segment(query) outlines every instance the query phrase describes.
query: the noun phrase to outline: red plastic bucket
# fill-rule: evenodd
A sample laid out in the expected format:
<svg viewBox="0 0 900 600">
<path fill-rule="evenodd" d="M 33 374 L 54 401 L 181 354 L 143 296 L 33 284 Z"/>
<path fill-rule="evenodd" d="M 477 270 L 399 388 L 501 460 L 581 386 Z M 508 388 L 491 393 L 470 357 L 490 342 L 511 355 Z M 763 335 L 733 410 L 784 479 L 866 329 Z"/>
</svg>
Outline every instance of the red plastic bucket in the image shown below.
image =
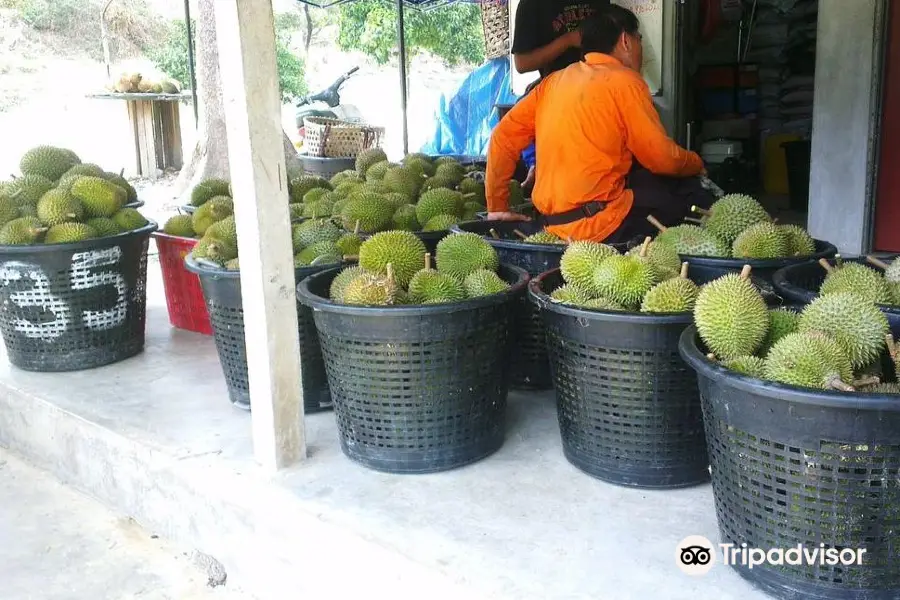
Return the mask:
<svg viewBox="0 0 900 600">
<path fill-rule="evenodd" d="M 153 234 L 157 245 L 167 306 L 170 322 L 174 327 L 207 335 L 213 335 L 207 309 L 198 276 L 184 268 L 184 257 L 192 251 L 198 240 L 191 238 L 184 238 L 157 232 Z"/>
</svg>

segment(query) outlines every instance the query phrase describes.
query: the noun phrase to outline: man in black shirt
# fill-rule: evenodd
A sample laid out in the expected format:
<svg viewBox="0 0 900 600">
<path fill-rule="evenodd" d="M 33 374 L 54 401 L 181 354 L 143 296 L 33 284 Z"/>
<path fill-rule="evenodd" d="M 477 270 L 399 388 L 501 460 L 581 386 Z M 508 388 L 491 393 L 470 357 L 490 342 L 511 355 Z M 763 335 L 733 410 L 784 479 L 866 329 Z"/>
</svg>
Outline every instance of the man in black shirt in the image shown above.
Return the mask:
<svg viewBox="0 0 900 600">
<path fill-rule="evenodd" d="M 581 23 L 599 9 L 609 5 L 609 0 L 521 0 L 516 13 L 514 40 L 512 50 L 516 69 L 520 74 L 537 70 L 542 78 L 555 71 L 560 70 L 581 59 L 581 37 L 578 29 Z"/>
</svg>

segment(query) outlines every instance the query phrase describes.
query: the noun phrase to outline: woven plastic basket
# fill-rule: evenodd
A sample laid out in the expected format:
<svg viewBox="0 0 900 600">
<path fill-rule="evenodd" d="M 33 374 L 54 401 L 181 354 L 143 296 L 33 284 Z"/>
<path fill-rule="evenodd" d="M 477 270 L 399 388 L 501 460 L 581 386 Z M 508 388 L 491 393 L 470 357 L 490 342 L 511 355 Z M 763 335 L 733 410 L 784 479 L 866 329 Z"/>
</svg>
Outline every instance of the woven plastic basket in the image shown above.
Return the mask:
<svg viewBox="0 0 900 600">
<path fill-rule="evenodd" d="M 750 264 L 754 278 L 771 285 L 773 276 L 776 271 L 787 266 L 803 263 L 821 258 L 831 258 L 837 253 L 837 249 L 833 244 L 820 240 L 815 240 L 816 252 L 811 256 L 796 257 L 776 259 L 750 259 L 722 258 L 702 256 L 686 255 L 681 256 L 682 260 L 689 262 L 690 266 L 691 277 L 699 284 L 706 283 L 729 273 L 739 273 L 745 264 Z"/>
<path fill-rule="evenodd" d="M 249 381 L 245 339 L 244 319 L 239 272 L 200 266 L 189 254 L 184 263 L 189 270 L 199 275 L 212 327 L 213 334 L 231 402 L 238 408 L 250 411 Z M 314 325 L 311 311 L 303 306 L 298 306 L 298 331 L 303 382 L 304 409 L 307 414 L 331 409 L 331 401 L 317 333 Z M 297 268 L 294 280 L 299 281 L 308 275 L 329 268 L 328 266 Z"/>
<path fill-rule="evenodd" d="M 373 307 L 340 305 L 327 299 L 330 284 L 339 271 L 335 269 L 308 277 L 298 285 L 298 301 L 313 308 L 324 355 L 343 452 L 351 459 L 373 469 L 395 473 L 426 473 L 456 468 L 484 458 L 500 448 L 504 440 L 510 342 L 511 307 L 524 292 L 529 277 L 522 269 L 501 265 L 500 275 L 513 286 L 506 292 L 456 303 L 419 306 Z"/>
<path fill-rule="evenodd" d="M 366 149 L 381 147 L 385 131 L 383 127 L 379 127 L 322 117 L 306 117 L 304 121 L 305 133 L 304 143 L 307 156 L 312 157 L 343 158 L 353 158 Z"/>
<path fill-rule="evenodd" d="M 508 55 L 510 50 L 510 28 L 508 0 L 480 0 L 481 7 L 486 59 L 490 60 Z"/>
<path fill-rule="evenodd" d="M 553 270 L 531 281 L 528 293 L 541 309 L 547 333 L 547 343 L 553 374 L 564 454 L 572 464 L 594 477 L 622 486 L 661 489 L 685 487 L 703 483 L 710 479 L 696 375 L 679 355 L 678 343 L 681 333 L 692 321 L 692 314 L 657 315 L 601 311 L 577 308 L 553 302 L 547 294 L 563 282 L 559 270 Z"/>
<path fill-rule="evenodd" d="M 684 331 L 680 343 L 681 355 L 698 373 L 721 543 L 760 549 L 794 549 L 800 544 L 808 552 L 830 549 L 865 549 L 862 564 L 831 564 L 823 562 L 775 565 L 732 565 L 740 574 L 778 599 L 900 599 L 900 486 L 896 477 L 900 469 L 900 403 L 895 396 L 818 391 L 778 384 L 740 375 L 709 361 L 693 326 Z"/>
<path fill-rule="evenodd" d="M 199 240 L 174 236 L 161 232 L 155 232 L 153 236 L 159 253 L 159 259 L 170 323 L 177 328 L 208 335 L 212 334 L 209 317 L 198 276 L 186 269 L 184 259 L 191 252 Z"/>
<path fill-rule="evenodd" d="M 151 233 L 156 230 L 157 224 L 152 222 L 141 229 L 118 235 L 75 243 L 25 246 L 0 246 L 0 327 L 11 363 L 24 370 L 46 372 L 73 371 L 95 368 L 129 358 L 143 351 L 145 338 L 147 252 Z"/>
</svg>

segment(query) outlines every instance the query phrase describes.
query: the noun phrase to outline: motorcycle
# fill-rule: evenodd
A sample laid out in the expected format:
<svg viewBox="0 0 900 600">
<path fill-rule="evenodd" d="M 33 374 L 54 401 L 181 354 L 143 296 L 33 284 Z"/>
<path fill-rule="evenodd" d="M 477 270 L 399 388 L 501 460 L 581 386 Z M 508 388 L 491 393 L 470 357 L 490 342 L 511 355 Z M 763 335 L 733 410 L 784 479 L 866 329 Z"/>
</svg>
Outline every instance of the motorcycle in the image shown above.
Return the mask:
<svg viewBox="0 0 900 600">
<path fill-rule="evenodd" d="M 308 117 L 320 117 L 333 118 L 353 122 L 362 122 L 362 116 L 360 112 L 355 106 L 348 104 L 341 104 L 340 93 L 340 88 L 354 73 L 358 71 L 360 67 L 355 67 L 339 77 L 327 88 L 315 94 L 305 96 L 298 101 L 296 105 L 298 109 L 295 118 L 299 139 L 295 146 L 301 150 L 305 136 L 305 130 L 304 119 Z"/>
</svg>

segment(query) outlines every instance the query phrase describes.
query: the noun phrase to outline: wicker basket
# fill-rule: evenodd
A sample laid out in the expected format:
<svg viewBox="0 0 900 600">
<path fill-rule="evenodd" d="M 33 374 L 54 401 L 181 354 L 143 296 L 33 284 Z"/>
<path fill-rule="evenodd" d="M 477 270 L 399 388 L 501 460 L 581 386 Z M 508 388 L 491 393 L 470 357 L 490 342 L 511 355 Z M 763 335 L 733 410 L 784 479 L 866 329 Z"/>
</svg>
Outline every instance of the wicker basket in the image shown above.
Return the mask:
<svg viewBox="0 0 900 600">
<path fill-rule="evenodd" d="M 385 131 L 383 127 L 379 127 L 322 117 L 308 117 L 304 119 L 305 135 L 304 144 L 306 148 L 306 154 L 311 157 L 344 158 L 353 158 L 366 149 L 381 147 Z"/>
<path fill-rule="evenodd" d="M 509 55 L 510 49 L 509 43 L 510 35 L 509 9 L 507 0 L 481 0 L 481 6 L 486 58 L 489 60 Z"/>
</svg>

